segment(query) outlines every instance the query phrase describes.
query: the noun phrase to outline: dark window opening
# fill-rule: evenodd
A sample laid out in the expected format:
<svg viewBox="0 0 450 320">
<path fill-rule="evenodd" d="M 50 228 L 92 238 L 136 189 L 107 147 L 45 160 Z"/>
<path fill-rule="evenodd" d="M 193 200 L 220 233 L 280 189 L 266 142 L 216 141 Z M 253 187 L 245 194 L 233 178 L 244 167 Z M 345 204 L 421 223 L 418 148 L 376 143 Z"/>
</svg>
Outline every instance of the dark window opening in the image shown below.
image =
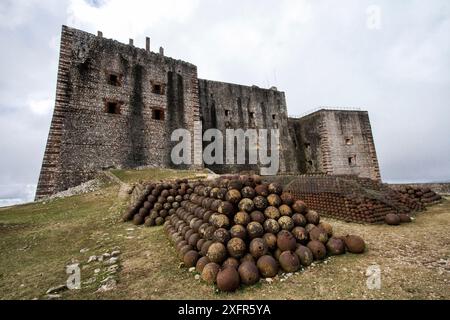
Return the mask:
<svg viewBox="0 0 450 320">
<path fill-rule="evenodd" d="M 163 95 L 164 93 L 164 86 L 160 84 L 152 84 L 152 93 L 159 94 L 159 95 Z"/>
<path fill-rule="evenodd" d="M 308 160 L 307 162 L 311 167 L 313 164 L 312 160 Z"/>
<path fill-rule="evenodd" d="M 118 86 L 120 85 L 119 81 L 119 77 L 118 76 L 114 74 L 110 74 L 109 77 L 109 84 L 114 86 Z"/>
<path fill-rule="evenodd" d="M 353 157 L 348 157 L 348 163 L 351 167 L 352 166 L 356 164 L 356 156 L 351 156 Z"/>
<path fill-rule="evenodd" d="M 275 120 L 276 119 L 276 115 L 274 114 L 272 114 L 272 119 Z"/>
<path fill-rule="evenodd" d="M 346 138 L 345 140 L 345 144 L 348 145 L 352 145 L 353 143 L 353 139 L 351 136 L 350 138 Z"/>
<path fill-rule="evenodd" d="M 153 110 L 152 111 L 152 119 L 157 120 L 164 120 L 164 111 L 159 109 L 155 109 Z"/>
<path fill-rule="evenodd" d="M 254 119 L 254 112 L 250 112 L 249 115 L 250 118 L 253 119 Z"/>
<path fill-rule="evenodd" d="M 304 147 L 307 149 L 310 148 L 310 143 L 304 143 Z"/>
<path fill-rule="evenodd" d="M 227 118 L 230 114 L 230 110 L 226 109 L 225 112 L 225 116 L 227 116 Z"/>
<path fill-rule="evenodd" d="M 120 107 L 118 103 L 116 102 L 107 102 L 106 107 L 106 112 L 110 114 L 120 114 Z"/>
</svg>

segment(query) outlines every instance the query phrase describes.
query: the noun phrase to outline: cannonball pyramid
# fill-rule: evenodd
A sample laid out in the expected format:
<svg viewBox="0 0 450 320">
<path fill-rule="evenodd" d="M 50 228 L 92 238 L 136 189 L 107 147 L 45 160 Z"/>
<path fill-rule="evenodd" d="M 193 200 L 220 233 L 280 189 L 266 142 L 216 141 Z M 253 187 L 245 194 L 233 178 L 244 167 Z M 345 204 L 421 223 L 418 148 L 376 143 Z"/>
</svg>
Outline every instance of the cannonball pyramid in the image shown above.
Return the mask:
<svg viewBox="0 0 450 320">
<path fill-rule="evenodd" d="M 335 236 L 331 225 L 320 221 L 320 216 L 315 210 L 309 210 L 304 202 L 295 198 L 291 193 L 283 192 L 282 186 L 277 183 L 264 184 L 259 176 L 229 176 L 210 181 L 195 181 L 179 180 L 169 183 L 148 184 L 139 200 L 127 209 L 123 216 L 124 221 L 132 220 L 134 224 L 143 224 L 147 226 L 164 225 L 164 230 L 175 247 L 186 268 L 195 267 L 203 280 L 211 284 L 216 284 L 220 291 L 234 291 L 242 285 L 253 285 L 261 279 L 274 277 L 281 271 L 291 273 L 307 267 L 315 260 L 322 260 L 329 256 L 343 254 L 347 251 L 356 254 L 364 252 L 365 246 L 363 239 L 356 235 Z"/>
</svg>

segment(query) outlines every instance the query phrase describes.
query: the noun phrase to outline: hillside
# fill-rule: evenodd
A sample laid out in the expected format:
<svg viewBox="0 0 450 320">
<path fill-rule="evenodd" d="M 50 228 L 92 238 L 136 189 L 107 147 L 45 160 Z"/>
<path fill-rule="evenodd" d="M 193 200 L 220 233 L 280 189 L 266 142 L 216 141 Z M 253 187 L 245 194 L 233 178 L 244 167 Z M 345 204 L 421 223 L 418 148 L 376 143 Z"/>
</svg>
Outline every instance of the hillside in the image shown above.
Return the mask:
<svg viewBox="0 0 450 320">
<path fill-rule="evenodd" d="M 118 183 L 105 183 L 96 191 L 70 197 L 0 209 L 0 298 L 5 299 L 181 299 L 348 299 L 450 299 L 449 285 L 450 229 L 450 204 L 448 200 L 417 215 L 413 223 L 396 227 L 384 225 L 362 225 L 327 219 L 339 234 L 353 233 L 361 235 L 365 239 L 369 249 L 365 254 L 334 257 L 285 279 L 276 279 L 271 283 L 264 281 L 255 286 L 242 289 L 232 294 L 217 293 L 213 287 L 195 279 L 193 274 L 180 267 L 180 262 L 173 247 L 169 242 L 161 227 L 148 228 L 120 222 L 120 215 L 127 204 L 127 196 L 118 196 L 122 186 Z M 197 176 L 198 172 L 150 169 L 139 171 L 113 171 L 115 175 L 126 184 L 142 179 L 158 179 Z M 80 290 L 66 290 L 49 297 L 46 292 L 49 288 L 64 284 L 68 276 L 65 271 L 66 266 L 74 263 L 80 263 L 82 286 Z M 366 268 L 377 263 L 382 271 L 382 290 L 369 290 L 366 286 Z M 106 255 L 103 262 L 95 261 L 88 263 L 89 257 L 114 253 L 116 260 Z M 111 290 L 99 292 L 98 288 L 105 284 L 115 283 Z"/>
</svg>

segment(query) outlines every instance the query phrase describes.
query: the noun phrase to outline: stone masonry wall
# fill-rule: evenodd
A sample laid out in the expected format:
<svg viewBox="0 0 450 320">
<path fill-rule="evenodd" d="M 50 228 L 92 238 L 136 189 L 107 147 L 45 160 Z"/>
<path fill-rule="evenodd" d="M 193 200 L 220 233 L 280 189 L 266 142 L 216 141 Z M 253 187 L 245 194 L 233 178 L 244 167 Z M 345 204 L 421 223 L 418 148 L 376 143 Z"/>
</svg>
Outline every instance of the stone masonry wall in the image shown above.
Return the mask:
<svg viewBox="0 0 450 320">
<path fill-rule="evenodd" d="M 166 167 L 171 166 L 170 155 L 170 134 L 174 128 L 186 128 L 193 132 L 194 121 L 199 119 L 197 68 L 192 64 L 170 58 L 129 45 L 63 26 L 55 108 L 38 186 L 36 199 L 77 185 L 94 177 L 97 171 L 107 167 L 126 168 L 147 165 Z"/>
</svg>

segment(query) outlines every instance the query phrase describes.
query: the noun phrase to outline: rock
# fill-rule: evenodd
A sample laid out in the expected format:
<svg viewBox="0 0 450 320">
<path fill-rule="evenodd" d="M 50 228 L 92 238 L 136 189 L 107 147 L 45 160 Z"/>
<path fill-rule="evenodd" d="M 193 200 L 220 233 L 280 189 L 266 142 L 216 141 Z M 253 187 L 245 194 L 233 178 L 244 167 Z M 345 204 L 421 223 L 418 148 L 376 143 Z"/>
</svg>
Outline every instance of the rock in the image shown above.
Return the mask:
<svg viewBox="0 0 450 320">
<path fill-rule="evenodd" d="M 61 296 L 60 294 L 49 294 L 45 296 L 50 300 L 58 299 L 62 297 Z"/>
<path fill-rule="evenodd" d="M 105 283 L 101 286 L 99 288 L 96 292 L 100 293 L 112 290 L 116 288 L 117 282 L 115 279 L 109 277 L 102 281 L 103 284 L 103 282 Z M 106 280 L 108 281 L 105 281 Z"/>
<path fill-rule="evenodd" d="M 67 285 L 63 284 L 65 285 L 61 285 L 53 287 L 47 290 L 46 293 L 48 295 L 54 294 L 65 291 L 66 290 L 68 290 Z"/>
<path fill-rule="evenodd" d="M 119 267 L 117 264 L 113 264 L 115 265 L 112 265 L 107 268 L 107 272 L 110 273 L 114 273 L 118 271 Z"/>
<path fill-rule="evenodd" d="M 94 270 L 94 274 L 95 272 L 96 274 L 100 272 L 101 270 L 102 269 L 98 269 L 98 268 Z"/>
<path fill-rule="evenodd" d="M 104 259 L 108 259 L 107 258 L 111 257 L 111 254 L 107 253 L 105 253 L 102 255 Z"/>
<path fill-rule="evenodd" d="M 115 252 L 114 250 L 111 254 L 112 257 L 115 257 L 120 255 L 121 253 L 121 251 L 117 250 Z"/>
<path fill-rule="evenodd" d="M 199 280 L 200 279 L 200 275 L 198 274 L 196 274 L 194 278 L 196 279 L 194 280 Z"/>
<path fill-rule="evenodd" d="M 191 272 L 193 272 L 197 269 L 194 267 L 192 267 L 188 269 L 190 273 Z"/>
<path fill-rule="evenodd" d="M 268 283 L 272 283 L 273 281 L 273 279 L 271 278 L 267 278 L 265 279 Z"/>
<path fill-rule="evenodd" d="M 97 260 L 97 256 L 93 255 L 94 256 L 90 256 L 87 262 L 88 263 L 89 263 L 93 262 Z"/>
<path fill-rule="evenodd" d="M 107 265 L 112 265 L 117 263 L 119 259 L 117 258 L 119 257 L 111 257 L 110 259 L 104 262 Z"/>
<path fill-rule="evenodd" d="M 89 248 L 84 248 L 80 250 L 80 253 L 85 253 L 89 251 Z"/>
</svg>

